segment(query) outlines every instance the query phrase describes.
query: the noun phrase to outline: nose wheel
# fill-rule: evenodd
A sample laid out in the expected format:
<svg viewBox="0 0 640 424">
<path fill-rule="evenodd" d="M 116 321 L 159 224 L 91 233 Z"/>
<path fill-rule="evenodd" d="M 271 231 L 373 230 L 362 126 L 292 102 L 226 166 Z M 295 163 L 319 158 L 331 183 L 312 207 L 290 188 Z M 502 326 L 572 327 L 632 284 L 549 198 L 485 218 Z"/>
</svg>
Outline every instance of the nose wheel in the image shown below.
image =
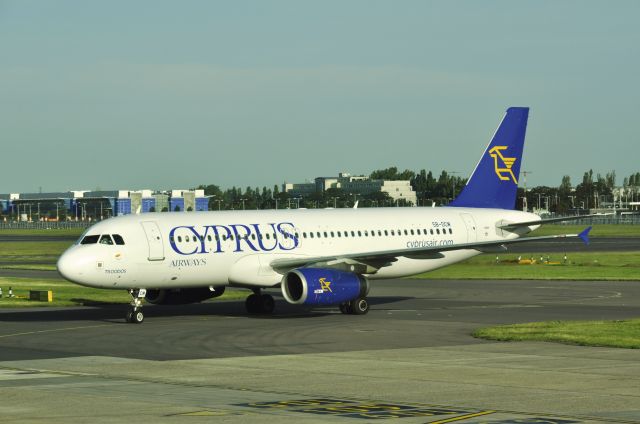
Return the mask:
<svg viewBox="0 0 640 424">
<path fill-rule="evenodd" d="M 144 315 L 142 309 L 142 302 L 146 294 L 146 289 L 133 289 L 128 291 L 132 298 L 130 305 L 125 318 L 126 322 L 128 323 L 141 324 L 144 320 Z"/>
</svg>

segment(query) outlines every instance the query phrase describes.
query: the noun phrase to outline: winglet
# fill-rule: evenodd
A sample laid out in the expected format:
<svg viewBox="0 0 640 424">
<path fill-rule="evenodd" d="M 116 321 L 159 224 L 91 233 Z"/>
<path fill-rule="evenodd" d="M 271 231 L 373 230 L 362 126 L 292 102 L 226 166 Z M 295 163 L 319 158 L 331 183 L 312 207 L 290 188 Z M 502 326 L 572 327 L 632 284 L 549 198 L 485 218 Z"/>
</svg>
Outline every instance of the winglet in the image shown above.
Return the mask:
<svg viewBox="0 0 640 424">
<path fill-rule="evenodd" d="M 590 226 L 588 227 L 580 233 L 579 232 L 578 236 L 587 246 L 589 243 L 589 232 L 591 231 L 592 227 L 593 226 Z"/>
</svg>

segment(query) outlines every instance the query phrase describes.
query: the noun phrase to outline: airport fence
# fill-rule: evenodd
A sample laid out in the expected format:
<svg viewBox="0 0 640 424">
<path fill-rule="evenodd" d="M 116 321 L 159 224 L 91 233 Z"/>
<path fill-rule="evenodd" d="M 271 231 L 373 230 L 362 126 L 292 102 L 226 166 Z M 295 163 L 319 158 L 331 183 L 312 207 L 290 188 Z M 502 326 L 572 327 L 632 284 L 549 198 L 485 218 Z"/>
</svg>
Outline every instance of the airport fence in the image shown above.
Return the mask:
<svg viewBox="0 0 640 424">
<path fill-rule="evenodd" d="M 95 221 L 87 222 L 89 221 L 63 221 L 59 222 L 51 221 L 35 221 L 33 222 L 0 222 L 0 230 L 25 229 L 67 229 L 86 228 L 95 223 Z"/>
<path fill-rule="evenodd" d="M 549 225 L 599 225 L 608 224 L 619 225 L 617 224 L 626 225 L 640 225 L 640 215 L 632 215 L 626 216 L 608 216 L 587 218 L 574 220 L 565 222 L 561 222 L 554 224 L 546 224 Z"/>
<path fill-rule="evenodd" d="M 0 230 L 23 229 L 66 229 L 87 228 L 98 221 L 62 221 L 58 222 L 52 221 L 37 221 L 29 222 L 7 221 L 5 222 L 0 222 Z M 606 216 L 580 219 L 569 221 L 564 223 L 548 224 L 546 225 L 566 225 L 577 224 L 581 225 L 606 224 L 613 224 L 640 225 L 640 215 L 619 215 L 615 216 Z"/>
</svg>

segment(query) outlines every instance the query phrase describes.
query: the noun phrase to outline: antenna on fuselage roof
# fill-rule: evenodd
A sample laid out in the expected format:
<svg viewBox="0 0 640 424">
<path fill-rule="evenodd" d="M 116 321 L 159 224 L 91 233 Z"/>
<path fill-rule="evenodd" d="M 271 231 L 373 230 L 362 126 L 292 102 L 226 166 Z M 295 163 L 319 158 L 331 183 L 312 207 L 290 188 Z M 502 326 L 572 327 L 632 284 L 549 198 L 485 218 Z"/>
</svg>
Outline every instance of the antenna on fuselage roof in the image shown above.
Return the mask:
<svg viewBox="0 0 640 424">
<path fill-rule="evenodd" d="M 358 207 L 359 201 L 360 200 L 356 201 L 353 207 L 353 209 L 357 209 Z"/>
</svg>

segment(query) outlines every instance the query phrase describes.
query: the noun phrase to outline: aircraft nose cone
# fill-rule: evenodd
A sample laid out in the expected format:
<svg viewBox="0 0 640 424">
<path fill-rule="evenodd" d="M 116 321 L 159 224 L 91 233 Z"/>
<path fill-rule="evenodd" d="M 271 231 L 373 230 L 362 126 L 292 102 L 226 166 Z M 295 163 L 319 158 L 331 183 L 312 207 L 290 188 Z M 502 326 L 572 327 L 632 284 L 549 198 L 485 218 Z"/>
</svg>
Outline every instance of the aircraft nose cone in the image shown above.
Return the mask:
<svg viewBox="0 0 640 424">
<path fill-rule="evenodd" d="M 80 278 L 82 274 L 82 264 L 77 252 L 72 248 L 63 253 L 60 257 L 57 262 L 57 269 L 60 275 L 67 280 L 78 283 L 81 283 Z"/>
</svg>

